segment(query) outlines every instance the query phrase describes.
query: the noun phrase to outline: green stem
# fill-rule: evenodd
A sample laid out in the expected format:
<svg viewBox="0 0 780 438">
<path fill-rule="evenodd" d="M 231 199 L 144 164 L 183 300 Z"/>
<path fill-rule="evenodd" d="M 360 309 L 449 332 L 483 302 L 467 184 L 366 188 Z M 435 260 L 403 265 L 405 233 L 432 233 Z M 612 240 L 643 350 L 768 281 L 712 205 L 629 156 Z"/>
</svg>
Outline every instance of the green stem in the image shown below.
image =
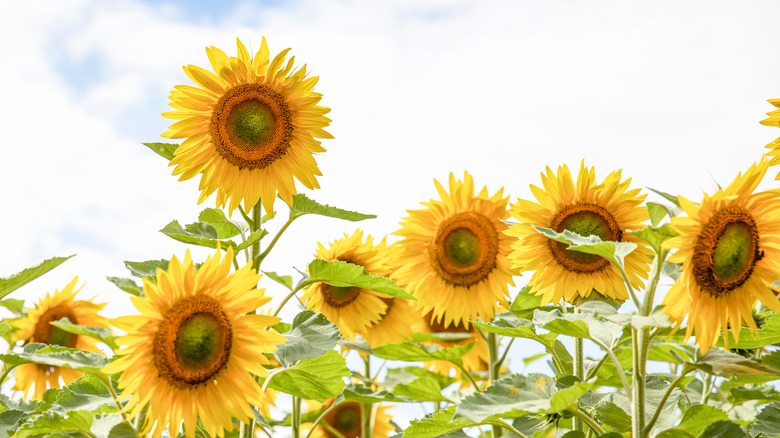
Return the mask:
<svg viewBox="0 0 780 438">
<path fill-rule="evenodd" d="M 301 398 L 294 396 L 292 398 L 292 416 L 291 420 L 292 430 L 292 438 L 300 438 L 301 411 Z"/>
<path fill-rule="evenodd" d="M 633 382 L 632 391 L 632 425 L 633 437 L 638 438 L 645 438 L 645 387 L 646 383 L 645 368 L 646 361 L 645 348 L 646 337 L 648 331 L 645 327 L 641 329 L 632 329 L 632 351 L 633 349 L 632 359 L 633 373 L 632 378 Z"/>
<path fill-rule="evenodd" d="M 712 375 L 705 373 L 701 373 L 704 378 L 704 383 L 702 391 L 701 399 L 700 400 L 700 404 L 706 404 L 711 394 L 712 390 Z"/>
<path fill-rule="evenodd" d="M 501 367 L 506 358 L 510 348 L 516 338 L 511 338 L 504 351 L 501 358 L 497 361 L 496 367 L 500 370 Z"/>
<path fill-rule="evenodd" d="M 2 384 L 7 377 L 10 372 L 18 365 L 14 365 L 10 367 L 9 367 L 4 362 L 4 370 L 0 376 L 0 385 L 2 385 Z"/>
<path fill-rule="evenodd" d="M 487 335 L 487 341 L 489 352 L 489 378 L 491 385 L 497 380 L 499 376 L 498 359 L 498 338 L 496 334 L 490 331 Z M 497 425 L 492 425 L 493 437 L 498 437 L 502 436 L 502 428 Z"/>
<path fill-rule="evenodd" d="M 301 216 L 291 216 L 278 232 L 270 243 L 268 247 L 257 257 L 260 263 L 266 258 L 268 254 L 274 247 L 277 242 L 281 236 L 295 219 Z"/>
<path fill-rule="evenodd" d="M 285 297 L 277 308 L 273 315 L 273 316 L 277 316 L 283 307 L 290 299 L 294 297 L 297 292 L 306 287 L 316 282 L 312 281 L 305 281 L 300 284 L 296 287 Z"/>
<path fill-rule="evenodd" d="M 327 414 L 341 404 L 343 401 L 339 403 L 334 403 L 319 415 L 317 419 L 313 423 L 306 437 L 309 438 L 314 431 L 316 426 L 322 421 Z M 321 425 L 333 433 L 333 431 L 326 422 Z M 337 430 L 336 432 L 341 438 L 345 438 Z"/>
<path fill-rule="evenodd" d="M 259 199 L 257 203 L 252 210 L 252 221 L 250 224 L 250 234 L 254 233 L 262 228 L 262 207 L 261 202 Z M 252 244 L 251 249 L 253 268 L 257 271 L 259 271 L 260 261 L 259 257 L 260 255 L 260 240 L 258 240 Z"/>
<path fill-rule="evenodd" d="M 497 420 L 497 421 L 502 427 L 507 429 L 511 431 L 514 434 L 521 438 L 528 438 L 526 435 L 516 429 L 510 424 L 503 420 Z"/>
<path fill-rule="evenodd" d="M 645 430 L 645 434 L 649 435 L 650 432 L 654 426 L 659 417 L 666 402 L 670 396 L 675 387 L 684 379 L 686 375 L 695 370 L 694 368 L 690 368 L 672 381 L 667 389 L 667 390 L 658 404 L 658 406 L 653 416 L 649 421 L 646 426 Z"/>
<path fill-rule="evenodd" d="M 471 374 L 463 367 L 463 365 L 456 362 L 450 362 L 454 364 L 455 364 L 466 377 L 470 380 L 472 384 L 478 392 L 482 392 L 478 384 Z"/>
<path fill-rule="evenodd" d="M 574 375 L 582 382 L 584 375 L 584 362 L 583 339 L 579 337 L 574 337 L 574 365 L 573 363 L 574 371 Z M 583 420 L 576 416 L 573 420 L 573 430 L 583 432 L 585 431 Z"/>
<path fill-rule="evenodd" d="M 118 396 L 114 390 L 112 386 L 110 381 L 110 377 L 104 378 L 95 374 L 92 375 L 97 378 L 108 390 L 124 422 L 130 424 L 127 419 L 126 413 L 123 411 L 123 407 L 120 402 Z"/>
<path fill-rule="evenodd" d="M 609 356 L 615 366 L 624 388 L 627 394 L 630 403 L 631 403 L 632 397 L 631 388 L 627 378 L 626 374 L 621 365 L 618 359 L 615 355 L 611 348 L 602 343 L 597 340 L 593 339 L 594 342 L 605 350 L 607 354 L 605 357 Z"/>
<path fill-rule="evenodd" d="M 362 415 L 362 438 L 372 438 L 373 436 L 371 427 L 371 423 L 372 403 L 361 403 L 362 407 L 361 411 Z M 370 355 L 364 356 L 365 372 L 366 379 L 370 379 L 371 372 L 370 365 Z"/>
<path fill-rule="evenodd" d="M 598 363 L 589 370 L 587 375 L 585 379 L 586 381 L 591 379 L 591 378 L 595 377 L 601 367 L 608 360 L 606 359 L 610 357 L 609 354 L 605 354 Z M 626 392 L 629 392 L 628 388 Z"/>
<path fill-rule="evenodd" d="M 335 428 L 326 422 L 324 422 L 320 425 L 323 427 L 329 432 L 336 438 L 347 438 Z"/>
<path fill-rule="evenodd" d="M 605 433 L 605 432 L 596 421 L 589 415 L 585 412 L 576 407 L 573 409 L 569 409 L 575 416 L 583 421 L 594 431 L 597 436 Z"/>
</svg>

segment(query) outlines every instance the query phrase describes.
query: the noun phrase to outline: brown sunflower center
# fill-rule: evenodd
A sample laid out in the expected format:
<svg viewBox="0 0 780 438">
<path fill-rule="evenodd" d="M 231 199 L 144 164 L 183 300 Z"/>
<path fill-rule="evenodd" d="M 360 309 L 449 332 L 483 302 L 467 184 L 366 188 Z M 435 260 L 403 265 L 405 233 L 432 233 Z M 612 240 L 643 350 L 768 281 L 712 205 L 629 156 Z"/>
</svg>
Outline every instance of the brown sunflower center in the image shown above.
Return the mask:
<svg viewBox="0 0 780 438">
<path fill-rule="evenodd" d="M 428 247 L 428 256 L 430 264 L 445 281 L 458 286 L 469 286 L 484 280 L 496 266 L 499 246 L 499 240 L 497 231 L 490 219 L 479 213 L 469 211 L 455 214 L 449 217 L 440 224 L 434 239 Z"/>
<path fill-rule="evenodd" d="M 66 305 L 58 305 L 47 310 L 39 319 L 32 337 L 32 342 L 35 342 L 74 348 L 76 345 L 78 337 L 74 334 L 66 332 L 50 324 L 63 318 L 67 318 L 72 324 L 78 324 L 77 319 L 70 308 Z"/>
<path fill-rule="evenodd" d="M 362 406 L 357 402 L 351 401 L 343 403 L 334 409 L 325 416 L 324 421 L 330 426 L 335 429 L 345 437 L 358 437 L 362 436 L 362 426 L 361 422 Z M 326 430 L 325 434 L 329 438 L 335 438 L 336 435 Z"/>
<path fill-rule="evenodd" d="M 232 164 L 240 168 L 263 169 L 286 154 L 290 146 L 293 130 L 292 113 L 283 95 L 261 84 L 241 84 L 227 91 L 219 100 L 213 110 L 210 123 L 210 131 L 215 149 L 218 153 Z"/>
<path fill-rule="evenodd" d="M 694 246 L 694 251 L 692 261 L 694 278 L 702 289 L 714 297 L 726 294 L 745 283 L 749 278 L 756 264 L 764 256 L 759 246 L 759 235 L 755 221 L 750 213 L 741 207 L 728 207 L 718 210 L 702 228 Z"/>
<path fill-rule="evenodd" d="M 595 235 L 604 241 L 620 241 L 622 237 L 622 230 L 613 215 L 607 210 L 599 205 L 588 203 L 575 203 L 566 206 L 557 213 L 550 224 L 550 228 L 559 233 L 567 230 L 586 237 Z M 608 260 L 596 255 L 568 250 L 566 244 L 552 240 L 548 240 L 548 244 L 557 262 L 570 271 L 582 273 L 591 273 L 601 271 L 609 264 Z"/>
<path fill-rule="evenodd" d="M 212 298 L 204 295 L 200 295 L 179 301 L 166 312 L 155 336 L 153 346 L 153 355 L 154 363 L 160 375 L 173 385 L 182 388 L 191 388 L 212 380 L 227 364 L 232 346 L 232 329 L 227 315 L 219 302 Z"/>
</svg>

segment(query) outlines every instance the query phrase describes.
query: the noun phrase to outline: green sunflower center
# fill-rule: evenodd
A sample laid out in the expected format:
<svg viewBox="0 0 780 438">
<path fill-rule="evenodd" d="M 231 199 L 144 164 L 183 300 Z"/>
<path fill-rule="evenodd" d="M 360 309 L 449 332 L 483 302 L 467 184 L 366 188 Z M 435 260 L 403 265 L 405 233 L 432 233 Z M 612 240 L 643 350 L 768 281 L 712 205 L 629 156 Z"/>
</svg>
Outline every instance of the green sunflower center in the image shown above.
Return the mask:
<svg viewBox="0 0 780 438">
<path fill-rule="evenodd" d="M 562 208 L 552 220 L 550 227 L 557 232 L 570 231 L 586 237 L 597 236 L 602 240 L 615 241 L 620 241 L 622 237 L 622 232 L 619 225 L 613 215 L 607 210 L 599 205 L 587 203 L 574 203 Z M 597 255 L 568 250 L 568 246 L 560 242 L 548 240 L 551 250 L 558 263 L 571 271 L 583 273 L 590 273 L 599 271 L 605 268 L 609 262 L 605 259 Z"/>
<path fill-rule="evenodd" d="M 155 367 L 160 375 L 173 385 L 182 388 L 192 388 L 213 380 L 225 367 L 229 359 L 232 346 L 232 328 L 230 321 L 221 304 L 215 299 L 205 295 L 198 295 L 181 300 L 175 304 L 164 314 L 154 338 L 152 351 Z"/>
<path fill-rule="evenodd" d="M 430 265 L 446 282 L 458 286 L 470 286 L 486 279 L 496 266 L 499 247 L 499 238 L 495 226 L 490 219 L 481 213 L 467 211 L 454 214 L 441 222 L 438 228 L 436 235 L 428 248 L 428 256 Z"/>
<path fill-rule="evenodd" d="M 362 424 L 361 420 L 362 406 L 357 402 L 345 402 L 338 406 L 325 416 L 324 421 L 333 428 L 346 437 L 362 436 Z M 335 435 L 325 429 L 325 435 L 329 438 L 335 437 Z"/>
<path fill-rule="evenodd" d="M 40 317 L 35 329 L 31 342 L 36 342 L 73 348 L 75 347 L 78 339 L 76 334 L 69 333 L 50 324 L 65 317 L 70 323 L 78 324 L 76 317 L 70 309 L 65 305 L 60 305 L 49 309 Z"/>
<path fill-rule="evenodd" d="M 695 243 L 692 261 L 692 269 L 694 277 L 701 288 L 713 296 L 719 296 L 730 292 L 743 284 L 749 279 L 756 264 L 763 257 L 763 253 L 759 247 L 759 238 L 757 226 L 751 214 L 746 210 L 740 207 L 728 207 L 719 210 L 713 214 L 707 223 L 703 225 Z"/>
<path fill-rule="evenodd" d="M 293 127 L 293 114 L 284 95 L 262 84 L 240 84 L 222 95 L 213 109 L 209 126 L 209 132 L 216 151 L 231 164 L 240 168 L 257 169 L 265 168 L 285 155 L 291 146 Z"/>
<path fill-rule="evenodd" d="M 183 322 L 179 328 L 174 343 L 177 358 L 184 368 L 195 369 L 199 369 L 210 364 L 219 351 L 222 327 L 214 316 L 208 313 L 193 314 L 189 319 Z"/>
<path fill-rule="evenodd" d="M 259 100 L 246 100 L 236 105 L 229 114 L 227 120 L 227 127 L 232 137 L 237 143 L 245 145 L 246 147 L 267 142 L 273 134 L 276 122 L 274 115 L 270 108 Z"/>
</svg>

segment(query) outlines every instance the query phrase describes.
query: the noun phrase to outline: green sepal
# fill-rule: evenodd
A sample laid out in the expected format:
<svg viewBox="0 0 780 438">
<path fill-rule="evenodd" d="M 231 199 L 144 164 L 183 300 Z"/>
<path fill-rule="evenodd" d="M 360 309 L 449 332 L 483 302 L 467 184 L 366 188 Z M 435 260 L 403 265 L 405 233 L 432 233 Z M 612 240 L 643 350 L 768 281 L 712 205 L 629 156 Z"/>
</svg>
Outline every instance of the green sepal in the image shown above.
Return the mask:
<svg viewBox="0 0 780 438">
<path fill-rule="evenodd" d="M 24 317 L 26 313 L 25 304 L 25 300 L 15 299 L 0 300 L 0 305 L 8 310 L 12 313 L 14 317 Z"/>
<path fill-rule="evenodd" d="M 19 288 L 55 268 L 76 254 L 65 257 L 56 257 L 48 259 L 33 267 L 25 269 L 20 272 L 5 278 L 0 278 L 0 298 L 2 298 Z"/>
</svg>

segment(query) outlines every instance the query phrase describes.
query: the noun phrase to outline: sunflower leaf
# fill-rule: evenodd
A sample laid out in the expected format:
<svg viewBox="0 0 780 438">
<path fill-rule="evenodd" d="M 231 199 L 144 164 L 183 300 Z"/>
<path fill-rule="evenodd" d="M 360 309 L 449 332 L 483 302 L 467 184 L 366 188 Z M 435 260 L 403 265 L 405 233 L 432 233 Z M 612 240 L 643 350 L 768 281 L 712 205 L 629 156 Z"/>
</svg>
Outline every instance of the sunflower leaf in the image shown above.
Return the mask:
<svg viewBox="0 0 780 438">
<path fill-rule="evenodd" d="M 136 431 L 134 427 L 128 423 L 122 422 L 117 424 L 110 429 L 108 433 L 107 438 L 137 438 L 139 435 L 138 431 Z"/>
<path fill-rule="evenodd" d="M 551 332 L 569 336 L 590 339 L 607 348 L 613 348 L 617 340 L 622 336 L 623 330 L 623 326 L 607 320 L 603 320 L 590 313 L 570 313 L 564 314 L 558 309 L 554 309 L 553 311 L 547 312 L 539 310 L 535 311 L 533 323 Z"/>
<path fill-rule="evenodd" d="M 50 324 L 60 329 L 69 333 L 91 337 L 104 343 L 114 350 L 118 350 L 119 348 L 115 341 L 118 337 L 114 335 L 110 330 L 102 327 L 87 327 L 74 324 L 64 316 L 60 320 L 52 322 Z"/>
<path fill-rule="evenodd" d="M 457 405 L 453 419 L 466 418 L 477 423 L 490 419 L 515 418 L 530 414 L 551 414 L 561 412 L 576 404 L 578 399 L 593 387 L 593 383 L 577 382 L 570 386 L 560 389 L 556 389 L 556 380 L 545 375 L 536 373 L 527 375 L 515 374 L 494 382 L 483 392 L 470 395 L 465 398 Z"/>
<path fill-rule="evenodd" d="M 294 365 L 271 373 L 268 378 L 270 387 L 282 392 L 305 399 L 311 399 L 323 402 L 341 393 L 345 386 L 343 378 L 349 376 L 350 372 L 346 365 L 345 358 L 334 350 L 330 350 L 324 354 L 314 358 L 302 359 Z"/>
<path fill-rule="evenodd" d="M 107 388 L 95 377 L 89 374 L 85 375 L 63 388 L 56 391 L 56 398 L 51 408 L 52 411 L 64 414 L 68 411 L 75 410 L 84 410 L 92 412 L 96 412 L 106 407 L 116 412 L 115 402 Z"/>
<path fill-rule="evenodd" d="M 780 437 L 780 424 L 777 420 L 780 416 L 780 403 L 776 402 L 773 402 L 762 409 L 762 410 L 756 417 L 756 421 L 751 425 L 750 430 L 752 436 L 758 436 L 771 437 Z"/>
<path fill-rule="evenodd" d="M 4 278 L 0 278 L 0 298 L 2 298 L 19 288 L 55 268 L 75 255 L 71 255 L 66 257 L 56 257 L 48 259 L 33 267 L 25 269 L 18 273 Z"/>
<path fill-rule="evenodd" d="M 293 203 L 290 207 L 290 217 L 297 217 L 306 214 L 313 214 L 352 221 L 360 221 L 362 220 L 375 218 L 378 216 L 371 214 L 364 214 L 346 210 L 317 203 L 316 201 L 310 199 L 300 192 L 299 194 L 293 195 Z"/>
<path fill-rule="evenodd" d="M 569 245 L 566 249 L 600 256 L 608 260 L 622 271 L 624 271 L 624 258 L 635 249 L 637 248 L 637 244 L 630 242 L 621 242 L 603 241 L 597 236 L 593 235 L 585 237 L 568 230 L 559 233 L 549 228 L 538 227 L 534 225 L 533 228 L 543 235 L 558 242 L 564 243 Z"/>
<path fill-rule="evenodd" d="M 466 345 L 457 345 L 452 347 L 446 348 L 439 345 L 424 345 L 405 341 L 401 343 L 391 344 L 386 344 L 373 349 L 374 355 L 381 358 L 390 360 L 413 361 L 420 361 L 443 360 L 462 365 L 461 358 L 473 348 L 476 343 L 472 342 Z"/>
<path fill-rule="evenodd" d="M 520 290 L 511 304 L 509 310 L 516 314 L 518 317 L 527 318 L 531 316 L 533 312 L 533 310 L 541 307 L 542 295 L 535 295 L 529 294 L 533 287 L 529 286 L 525 286 Z"/>
<path fill-rule="evenodd" d="M 632 424 L 630 415 L 624 410 L 612 402 L 604 400 L 595 406 L 595 417 L 603 423 L 608 425 L 618 432 L 624 432 L 631 429 Z"/>
<path fill-rule="evenodd" d="M 533 340 L 541 344 L 549 351 L 553 350 L 555 340 L 558 335 L 557 333 L 551 333 L 537 334 L 533 326 L 529 320 L 505 316 L 494 320 L 489 323 L 483 323 L 475 321 L 472 323 L 484 331 L 490 332 L 505 336 L 524 338 Z"/>
<path fill-rule="evenodd" d="M 263 274 L 272 280 L 280 284 L 281 284 L 287 288 L 292 291 L 293 289 L 292 276 L 284 276 L 280 275 L 275 272 L 271 271 L 262 271 Z"/>
<path fill-rule="evenodd" d="M 17 429 L 15 434 L 16 438 L 28 438 L 50 434 L 62 434 L 70 432 L 78 432 L 91 435 L 91 429 L 93 422 L 93 416 L 90 412 L 83 410 L 76 410 L 61 414 L 50 412 L 43 415 L 31 417 Z"/>
<path fill-rule="evenodd" d="M 126 278 L 114 277 L 107 277 L 107 279 L 118 287 L 122 290 L 132 295 L 142 297 L 144 296 L 142 287 L 137 284 L 134 280 Z"/>
<path fill-rule="evenodd" d="M 202 223 L 206 223 L 210 225 L 216 230 L 218 239 L 226 239 L 238 235 L 242 233 L 246 233 L 249 229 L 248 225 L 244 222 L 234 221 L 227 218 L 222 210 L 213 208 L 206 208 L 198 215 L 198 221 Z"/>
<path fill-rule="evenodd" d="M 412 400 L 398 396 L 385 390 L 381 390 L 375 391 L 363 385 L 353 384 L 348 384 L 345 388 L 343 393 L 346 401 L 354 401 L 362 403 L 376 403 L 385 401 L 390 402 L 411 402 Z"/>
<path fill-rule="evenodd" d="M 261 229 L 249 235 L 245 241 L 240 243 L 236 248 L 236 251 L 239 251 L 249 247 L 255 243 L 260 240 L 268 234 L 267 230 Z M 228 241 L 226 242 L 232 243 L 232 241 Z"/>
<path fill-rule="evenodd" d="M 152 279 L 156 279 L 157 273 L 157 269 L 168 270 L 169 260 L 160 259 L 162 260 L 153 260 L 141 262 L 132 262 L 126 261 L 124 262 L 125 266 L 130 272 L 134 276 L 142 279 L 147 278 Z"/>
<path fill-rule="evenodd" d="M 141 143 L 156 153 L 169 161 L 174 158 L 174 153 L 179 144 L 163 143 Z"/>
<path fill-rule="evenodd" d="M 277 358 L 283 366 L 288 367 L 299 360 L 317 357 L 334 348 L 338 341 L 340 334 L 339 329 L 322 314 L 307 310 L 296 315 L 293 321 L 291 331 L 282 335 L 287 337 L 287 342 L 278 345 L 276 354 Z"/>
<path fill-rule="evenodd" d="M 765 374 L 774 375 L 780 375 L 780 371 L 774 368 L 757 361 L 746 358 L 734 353 L 717 348 L 712 348 L 696 362 L 688 362 L 687 365 L 714 375 L 722 377 L 730 377 L 738 374 L 759 375 Z"/>
<path fill-rule="evenodd" d="M 630 234 L 648 243 L 656 254 L 660 254 L 662 250 L 661 245 L 664 241 L 678 235 L 671 227 L 671 225 L 667 223 L 660 227 L 649 226 L 635 231 L 629 231 Z"/>
<path fill-rule="evenodd" d="M 675 210 L 674 216 L 676 216 L 683 212 L 680 206 L 677 197 L 668 193 L 648 187 L 648 189 L 654 192 L 673 204 L 679 210 Z"/>
<path fill-rule="evenodd" d="M 438 401 L 453 402 L 441 394 L 445 388 L 456 381 L 456 379 L 445 376 L 417 367 L 406 367 L 397 369 L 390 369 L 382 385 L 395 394 L 410 399 L 420 401 Z"/>
<path fill-rule="evenodd" d="M 100 354 L 54 345 L 49 345 L 37 343 L 32 343 L 25 346 L 23 353 L 12 353 L 0 354 L 0 358 L 6 365 L 6 367 L 30 363 L 35 363 L 47 365 L 65 367 L 100 376 L 106 376 L 101 372 L 101 368 L 108 365 L 109 361 L 106 357 Z"/>
<path fill-rule="evenodd" d="M 465 418 L 452 419 L 455 412 L 455 406 L 449 406 L 448 408 L 436 412 L 418 420 L 412 420 L 410 425 L 404 431 L 403 438 L 434 438 L 458 431 L 466 427 L 475 426 L 479 424 Z"/>
<path fill-rule="evenodd" d="M 177 221 L 173 220 L 159 231 L 175 240 L 185 243 L 200 246 L 216 249 L 218 246 L 225 250 L 228 247 L 236 248 L 237 245 L 231 240 L 217 240 L 217 230 L 210 224 L 198 222 L 186 225 L 184 229 Z"/>
<path fill-rule="evenodd" d="M 310 263 L 308 268 L 310 277 L 302 281 L 311 282 L 320 282 L 339 287 L 358 287 L 389 295 L 393 297 L 416 300 L 416 298 L 399 287 L 390 279 L 369 274 L 363 267 L 350 263 L 342 261 L 327 261 L 316 259 Z"/>
<path fill-rule="evenodd" d="M 11 408 L 11 406 L 7 405 L 10 409 L 0 413 L 0 437 L 6 438 L 10 435 L 7 431 L 17 429 L 21 424 L 21 423 L 30 418 L 29 413 Z"/>
</svg>

